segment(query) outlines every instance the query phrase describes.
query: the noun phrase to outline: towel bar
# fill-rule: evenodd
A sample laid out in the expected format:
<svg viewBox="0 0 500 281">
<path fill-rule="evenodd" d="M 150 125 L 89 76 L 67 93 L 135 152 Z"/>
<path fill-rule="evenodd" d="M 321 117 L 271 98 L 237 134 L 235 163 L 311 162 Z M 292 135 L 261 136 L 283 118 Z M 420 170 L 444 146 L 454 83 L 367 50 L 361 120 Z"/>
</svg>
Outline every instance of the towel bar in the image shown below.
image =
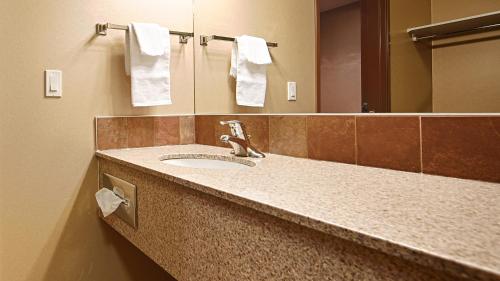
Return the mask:
<svg viewBox="0 0 500 281">
<path fill-rule="evenodd" d="M 98 24 L 100 23 L 96 24 L 96 34 L 104 36 L 107 35 L 107 30 L 109 29 L 122 30 L 128 30 L 128 26 L 124 25 L 110 24 L 112 23 Z M 181 36 L 179 38 L 179 43 L 185 44 L 188 43 L 189 38 L 194 37 L 194 33 L 175 31 L 170 30 L 169 34 Z"/>
<path fill-rule="evenodd" d="M 496 12 L 489 13 L 463 18 L 417 27 L 407 29 L 407 31 L 415 42 L 422 40 L 431 40 L 451 37 L 480 32 L 496 30 L 500 29 L 500 11 L 494 11 Z"/>
<path fill-rule="evenodd" d="M 213 40 L 230 41 L 235 41 L 235 39 L 234 37 L 230 37 L 215 35 L 205 36 L 207 35 L 201 35 L 200 38 L 200 45 L 205 46 L 207 46 L 209 41 Z M 278 43 L 272 42 L 266 42 L 268 47 L 278 47 Z"/>
</svg>

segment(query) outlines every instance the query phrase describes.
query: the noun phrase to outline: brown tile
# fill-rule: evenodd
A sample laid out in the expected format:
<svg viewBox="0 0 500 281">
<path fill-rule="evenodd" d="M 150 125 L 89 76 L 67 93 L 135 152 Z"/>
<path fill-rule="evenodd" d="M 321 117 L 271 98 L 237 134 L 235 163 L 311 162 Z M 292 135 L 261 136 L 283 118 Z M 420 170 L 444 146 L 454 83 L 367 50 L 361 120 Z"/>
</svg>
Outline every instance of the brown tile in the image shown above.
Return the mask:
<svg viewBox="0 0 500 281">
<path fill-rule="evenodd" d="M 298 157 L 307 157 L 306 119 L 306 116 L 270 116 L 269 129 L 270 134 L 269 143 L 270 152 L 272 153 Z"/>
<path fill-rule="evenodd" d="M 341 162 L 352 164 L 356 163 L 355 154 L 355 116 L 308 116 L 307 123 L 308 153 L 309 158 L 314 159 Z"/>
<path fill-rule="evenodd" d="M 196 115 L 195 118 L 195 133 L 196 143 L 198 144 L 211 145 L 215 145 L 215 127 L 214 125 L 216 121 L 216 116 L 208 115 Z"/>
<path fill-rule="evenodd" d="M 154 146 L 154 117 L 127 117 L 128 133 L 128 147 L 145 147 Z"/>
<path fill-rule="evenodd" d="M 97 118 L 96 127 L 96 139 L 97 149 L 102 150 L 108 149 L 125 148 L 127 147 L 127 119 L 120 117 L 112 117 L 110 118 Z"/>
<path fill-rule="evenodd" d="M 180 140 L 180 144 L 194 144 L 195 142 L 195 120 L 194 116 L 181 116 L 179 118 Z"/>
<path fill-rule="evenodd" d="M 500 117 L 422 117 L 422 141 L 423 169 L 424 173 L 463 178 L 496 182 L 500 182 Z"/>
<path fill-rule="evenodd" d="M 180 143 L 179 117 L 154 117 L 154 146 L 171 145 L 175 145 Z"/>
<path fill-rule="evenodd" d="M 239 115 L 238 120 L 242 122 L 246 126 L 247 133 L 250 137 L 251 144 L 261 151 L 265 152 L 269 152 L 269 117 L 266 115 Z"/>
<path fill-rule="evenodd" d="M 420 149 L 420 134 L 419 117 L 356 117 L 357 151 L 357 163 L 360 165 L 369 166 L 415 172 L 421 172 Z"/>
</svg>

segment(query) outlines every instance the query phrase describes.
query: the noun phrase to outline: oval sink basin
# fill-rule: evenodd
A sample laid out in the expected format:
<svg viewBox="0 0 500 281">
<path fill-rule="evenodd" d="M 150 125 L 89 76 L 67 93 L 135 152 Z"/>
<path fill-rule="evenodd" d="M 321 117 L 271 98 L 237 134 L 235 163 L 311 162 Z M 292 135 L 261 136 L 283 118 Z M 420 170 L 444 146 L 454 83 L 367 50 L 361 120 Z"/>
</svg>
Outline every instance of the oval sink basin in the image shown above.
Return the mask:
<svg viewBox="0 0 500 281">
<path fill-rule="evenodd" d="M 254 162 L 244 159 L 219 155 L 197 154 L 176 154 L 174 155 L 166 155 L 160 159 L 163 163 L 176 166 L 183 167 L 195 168 L 208 169 L 244 169 L 253 167 L 255 164 Z"/>
</svg>

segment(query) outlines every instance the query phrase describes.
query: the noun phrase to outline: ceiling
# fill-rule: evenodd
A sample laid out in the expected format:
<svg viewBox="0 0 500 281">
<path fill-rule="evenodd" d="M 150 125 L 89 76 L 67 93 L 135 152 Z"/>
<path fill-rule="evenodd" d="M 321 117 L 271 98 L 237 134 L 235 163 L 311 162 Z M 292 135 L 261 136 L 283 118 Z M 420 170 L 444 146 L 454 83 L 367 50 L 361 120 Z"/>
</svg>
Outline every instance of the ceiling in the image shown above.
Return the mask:
<svg viewBox="0 0 500 281">
<path fill-rule="evenodd" d="M 330 10 L 336 8 L 359 1 L 360 0 L 321 0 L 319 1 L 320 7 L 320 12 L 322 12 Z"/>
</svg>

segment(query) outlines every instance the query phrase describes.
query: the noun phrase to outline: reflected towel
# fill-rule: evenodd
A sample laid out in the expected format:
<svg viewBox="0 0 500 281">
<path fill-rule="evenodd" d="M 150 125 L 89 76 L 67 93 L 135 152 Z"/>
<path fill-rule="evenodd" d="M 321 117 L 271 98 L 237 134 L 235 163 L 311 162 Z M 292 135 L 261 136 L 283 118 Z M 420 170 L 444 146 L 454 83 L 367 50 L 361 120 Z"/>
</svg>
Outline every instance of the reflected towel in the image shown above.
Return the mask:
<svg viewBox="0 0 500 281">
<path fill-rule="evenodd" d="M 260 107 L 264 106 L 267 83 L 267 65 L 272 63 L 266 41 L 261 38 L 243 35 L 244 36 L 237 37 L 233 45 L 231 57 L 231 64 L 230 75 L 236 79 L 236 100 L 237 104 L 243 106 Z"/>
</svg>

